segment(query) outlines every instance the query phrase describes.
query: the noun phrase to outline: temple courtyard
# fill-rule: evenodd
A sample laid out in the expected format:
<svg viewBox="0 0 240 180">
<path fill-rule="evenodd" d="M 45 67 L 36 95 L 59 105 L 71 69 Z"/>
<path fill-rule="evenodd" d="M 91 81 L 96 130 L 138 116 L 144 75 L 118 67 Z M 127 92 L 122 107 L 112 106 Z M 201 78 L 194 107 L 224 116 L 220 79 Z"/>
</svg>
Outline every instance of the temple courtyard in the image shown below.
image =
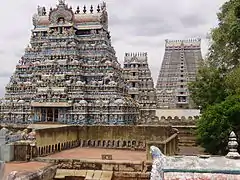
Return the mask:
<svg viewBox="0 0 240 180">
<path fill-rule="evenodd" d="M 142 151 L 121 150 L 110 149 L 92 148 L 91 148 L 76 148 L 68 150 L 67 150 L 51 155 L 50 155 L 45 158 L 64 159 L 93 159 L 98 160 L 102 159 L 102 155 L 110 155 L 112 156 L 112 160 L 119 160 L 138 161 L 142 161 L 146 160 L 146 152 Z"/>
</svg>

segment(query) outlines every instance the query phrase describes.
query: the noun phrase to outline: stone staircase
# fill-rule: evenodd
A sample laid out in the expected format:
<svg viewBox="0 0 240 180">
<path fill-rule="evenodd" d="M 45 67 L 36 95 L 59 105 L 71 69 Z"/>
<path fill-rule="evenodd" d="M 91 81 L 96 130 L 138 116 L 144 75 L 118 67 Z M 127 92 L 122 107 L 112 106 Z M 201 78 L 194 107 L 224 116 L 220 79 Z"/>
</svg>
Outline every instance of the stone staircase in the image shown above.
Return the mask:
<svg viewBox="0 0 240 180">
<path fill-rule="evenodd" d="M 194 126 L 174 126 L 172 127 L 178 129 L 179 133 L 178 135 L 179 139 L 179 146 L 185 146 L 189 147 L 196 146 L 196 137 L 195 133 L 196 127 Z"/>
<path fill-rule="evenodd" d="M 174 126 L 174 128 L 178 129 L 179 133 L 179 151 L 178 155 L 194 155 L 205 154 L 203 148 L 198 146 L 197 143 L 197 139 L 195 134 L 196 126 Z"/>
<path fill-rule="evenodd" d="M 73 179 L 91 180 L 111 180 L 113 175 L 113 171 L 109 171 L 93 170 L 80 170 L 62 169 L 57 169 L 56 176 L 55 174 L 54 180 Z"/>
<path fill-rule="evenodd" d="M 179 146 L 189 147 L 193 147 L 197 146 L 196 141 L 196 137 L 190 136 L 180 136 L 179 139 Z"/>
</svg>

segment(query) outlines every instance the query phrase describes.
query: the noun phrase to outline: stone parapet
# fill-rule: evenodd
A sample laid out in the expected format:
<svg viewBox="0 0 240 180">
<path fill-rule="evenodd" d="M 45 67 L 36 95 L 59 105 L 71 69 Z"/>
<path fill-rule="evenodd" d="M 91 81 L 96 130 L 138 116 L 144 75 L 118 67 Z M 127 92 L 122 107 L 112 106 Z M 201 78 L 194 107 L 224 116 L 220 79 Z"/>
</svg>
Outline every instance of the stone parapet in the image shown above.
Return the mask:
<svg viewBox="0 0 240 180">
<path fill-rule="evenodd" d="M 191 173 L 171 172 L 167 172 L 169 173 L 164 173 L 164 180 L 175 180 L 176 178 L 179 179 L 185 179 L 187 177 L 188 180 L 197 180 L 201 179 L 206 180 L 210 179 L 219 180 L 221 179 L 234 180 L 240 179 L 240 175 L 235 174 L 231 174 L 215 173 Z"/>
<path fill-rule="evenodd" d="M 149 126 L 142 125 L 138 126 L 66 126 L 54 128 L 45 128 L 36 130 L 36 136 L 38 155 L 40 156 L 44 156 L 64 150 L 69 149 L 76 147 L 85 147 L 115 149 L 129 149 L 140 150 L 145 151 L 147 141 L 163 141 L 170 137 L 174 132 L 173 128 L 170 126 Z"/>
<path fill-rule="evenodd" d="M 199 118 L 199 116 L 180 116 L 182 117 L 176 116 L 163 116 L 159 117 L 155 116 L 157 117 L 152 121 L 147 123 L 147 124 L 152 125 L 164 125 L 181 126 L 192 126 L 196 125 L 197 122 Z"/>
<path fill-rule="evenodd" d="M 178 145 L 178 141 L 179 141 L 178 137 L 178 133 L 176 133 L 174 134 L 167 139 L 163 141 L 151 141 L 147 142 L 146 148 L 147 152 L 147 158 L 148 160 L 152 159 L 151 156 L 150 152 L 150 148 L 151 146 L 155 146 L 159 148 L 163 153 L 165 155 L 167 155 L 172 156 L 177 154 L 179 150 Z"/>
</svg>

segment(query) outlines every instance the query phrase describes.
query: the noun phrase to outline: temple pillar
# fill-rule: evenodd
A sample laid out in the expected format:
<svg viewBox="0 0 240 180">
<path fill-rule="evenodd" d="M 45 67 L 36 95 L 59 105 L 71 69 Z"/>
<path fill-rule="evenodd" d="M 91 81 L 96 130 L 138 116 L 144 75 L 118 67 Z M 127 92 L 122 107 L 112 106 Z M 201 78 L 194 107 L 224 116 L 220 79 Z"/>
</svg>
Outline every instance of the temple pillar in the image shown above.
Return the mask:
<svg viewBox="0 0 240 180">
<path fill-rule="evenodd" d="M 56 109 L 52 108 L 53 114 L 53 122 L 55 122 L 55 110 Z"/>
<path fill-rule="evenodd" d="M 38 115 L 38 112 L 40 112 L 39 115 L 39 120 L 42 121 L 42 108 L 39 109 L 41 110 L 35 110 L 34 113 Z"/>
<path fill-rule="evenodd" d="M 48 109 L 46 107 L 45 112 L 46 112 L 45 115 L 45 122 L 47 122 L 48 113 Z"/>
</svg>

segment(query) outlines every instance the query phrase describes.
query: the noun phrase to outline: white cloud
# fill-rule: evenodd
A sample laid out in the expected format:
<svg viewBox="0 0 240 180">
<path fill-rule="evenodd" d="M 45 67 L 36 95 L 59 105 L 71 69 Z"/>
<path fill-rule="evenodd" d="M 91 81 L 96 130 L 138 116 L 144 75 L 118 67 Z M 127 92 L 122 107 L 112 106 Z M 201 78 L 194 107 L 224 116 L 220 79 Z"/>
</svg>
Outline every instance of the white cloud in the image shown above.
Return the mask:
<svg viewBox="0 0 240 180">
<path fill-rule="evenodd" d="M 149 58 L 149 63 L 155 83 L 157 78 L 164 52 L 164 39 L 178 39 L 198 37 L 203 38 L 203 52 L 205 55 L 207 48 L 207 44 L 204 38 L 210 29 L 217 24 L 216 14 L 220 6 L 227 0 L 183 0 L 179 1 L 173 0 L 113 0 L 106 0 L 109 14 L 109 26 L 112 38 L 112 42 L 117 54 L 119 62 L 123 62 L 123 57 L 125 52 L 148 52 Z M 37 10 L 37 5 L 46 6 L 48 11 L 51 5 L 53 8 L 58 1 L 50 0 L 18 0 L 9 0 L 1 2 L 0 13 L 1 26 L 0 31 L 0 57 L 2 64 L 0 67 L 0 91 L 0 98 L 4 93 L 4 87 L 8 81 L 18 61 L 23 53 L 25 48 L 29 42 L 32 25 L 32 16 Z M 66 2 L 74 8 L 75 10 L 78 4 L 81 8 L 86 4 L 89 10 L 90 4 L 96 5 L 102 2 L 99 0 L 86 0 L 84 2 L 77 0 L 69 0 Z"/>
</svg>

